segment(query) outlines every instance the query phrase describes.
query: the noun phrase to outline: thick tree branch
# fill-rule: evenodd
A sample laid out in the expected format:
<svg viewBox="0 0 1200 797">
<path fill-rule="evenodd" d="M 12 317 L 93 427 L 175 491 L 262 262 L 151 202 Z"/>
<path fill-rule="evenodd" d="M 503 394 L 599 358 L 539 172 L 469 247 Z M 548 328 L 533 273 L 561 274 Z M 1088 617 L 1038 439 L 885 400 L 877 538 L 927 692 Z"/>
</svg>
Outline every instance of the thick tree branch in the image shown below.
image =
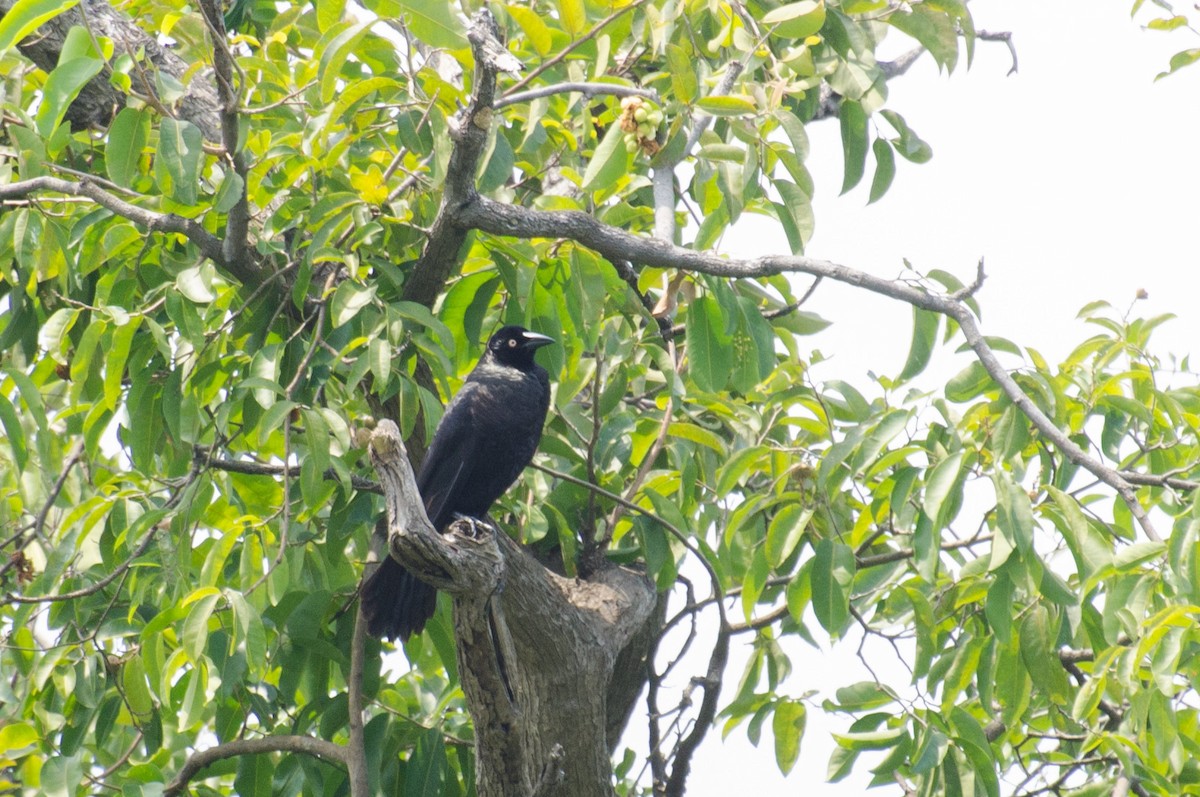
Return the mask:
<svg viewBox="0 0 1200 797">
<path fill-rule="evenodd" d="M 104 0 L 84 0 L 79 5 L 49 20 L 17 46 L 20 52 L 48 74 L 57 65 L 67 33 L 73 26 L 85 26 L 95 35 L 112 39 L 117 54 L 126 54 L 138 60 L 139 66 L 133 73 L 133 91 L 148 99 L 157 107 L 163 108 L 152 73 L 159 70 L 182 82 L 191 65 L 167 48 Z M 110 82 L 111 70 L 106 68 L 87 84 L 70 106 L 65 117 L 74 129 L 107 126 L 116 112 L 126 105 L 126 95 Z M 169 111 L 179 118 L 193 123 L 209 142 L 222 141 L 216 93 L 208 74 L 200 73 L 186 80 L 184 93 Z M 11 10 L 17 0 L 0 0 L 0 19 Z"/>
<path fill-rule="evenodd" d="M 239 130 L 240 88 L 235 82 L 234 72 L 236 65 L 228 45 L 222 8 L 216 0 L 201 0 L 200 7 L 212 37 L 217 90 L 220 104 L 221 139 L 227 167 L 236 175 L 240 183 L 237 200 L 227 214 L 225 235 L 222 252 L 224 260 L 229 263 L 241 263 L 245 259 L 250 216 L 247 189 L 247 169 L 244 155 L 239 146 Z"/>
<path fill-rule="evenodd" d="M 351 797 L 367 797 L 371 796 L 364 728 L 364 715 L 365 709 L 362 690 L 364 677 L 364 662 L 366 638 L 366 621 L 362 614 L 360 602 L 355 615 L 355 624 L 352 636 L 350 656 L 350 670 L 348 678 L 348 710 L 349 742 L 345 751 L 345 761 L 349 776 Z"/>
<path fill-rule="evenodd" d="M 466 519 L 454 522 L 443 536 L 430 527 L 396 425 L 384 419 L 373 432 L 370 449 L 387 500 L 390 552 L 418 577 L 452 593 L 460 676 L 477 732 L 478 793 L 484 797 L 530 793 L 547 778 L 547 767 L 558 760 L 553 747 L 562 744 L 563 794 L 610 794 L 611 763 L 608 759 L 606 693 L 618 656 L 644 626 L 655 604 L 653 587 L 643 575 L 613 566 L 585 581 L 560 577 L 547 570 L 506 535 L 497 533 L 487 524 Z"/>
<path fill-rule="evenodd" d="M 970 292 L 956 297 L 929 293 L 909 283 L 886 279 L 829 261 L 800 256 L 771 255 L 752 259 L 724 258 L 711 253 L 687 249 L 657 239 L 642 237 L 604 224 L 581 211 L 539 211 L 495 202 L 483 196 L 462 207 L 456 215 L 458 224 L 501 236 L 524 238 L 543 237 L 572 239 L 614 262 L 622 260 L 660 268 L 673 268 L 729 278 L 761 277 L 789 273 L 803 273 L 842 282 L 949 317 L 959 324 L 966 340 L 989 375 L 1043 435 L 1068 458 L 1114 489 L 1126 504 L 1149 539 L 1161 541 L 1129 482 L 1117 471 L 1085 452 L 1047 417 L 1013 379 L 984 338 L 965 300 Z"/>
<path fill-rule="evenodd" d="M 371 438 L 370 451 L 372 461 L 379 476 L 387 504 L 390 555 L 436 588 L 455 594 L 487 596 L 494 592 L 501 578 L 502 558 L 495 535 L 490 528 L 467 519 L 453 522 L 444 537 L 435 530 L 427 517 L 398 428 L 388 419 L 379 423 Z"/>
<path fill-rule="evenodd" d="M 404 298 L 430 307 L 459 263 L 459 253 L 470 230 L 456 223 L 457 208 L 472 202 L 476 195 L 474 181 L 478 160 L 486 143 L 492 122 L 496 80 L 499 71 L 515 71 L 521 64 L 500 44 L 498 26 L 486 7 L 476 15 L 468 34 L 475 60 L 475 86 L 470 104 L 451 121 L 450 132 L 455 144 L 451 155 L 443 188 L 442 204 L 431 228 L 426 247 L 404 286 Z"/>
<path fill-rule="evenodd" d="M 199 221 L 174 214 L 151 211 L 120 198 L 101 187 L 96 180 L 89 178 L 72 181 L 50 176 L 41 176 L 0 186 L 0 200 L 49 193 L 85 197 L 115 214 L 144 227 L 150 232 L 182 235 L 194 244 L 203 256 L 210 259 L 245 284 L 252 285 L 261 281 L 258 273 L 241 260 L 231 261 L 226 259 L 221 239 L 208 232 Z"/>
<path fill-rule="evenodd" d="M 178 774 L 163 790 L 167 797 L 182 793 L 191 779 L 204 769 L 218 761 L 242 755 L 254 755 L 279 752 L 308 755 L 345 766 L 345 748 L 326 740 L 305 736 L 293 736 L 289 735 L 235 740 L 192 754 Z"/>
</svg>

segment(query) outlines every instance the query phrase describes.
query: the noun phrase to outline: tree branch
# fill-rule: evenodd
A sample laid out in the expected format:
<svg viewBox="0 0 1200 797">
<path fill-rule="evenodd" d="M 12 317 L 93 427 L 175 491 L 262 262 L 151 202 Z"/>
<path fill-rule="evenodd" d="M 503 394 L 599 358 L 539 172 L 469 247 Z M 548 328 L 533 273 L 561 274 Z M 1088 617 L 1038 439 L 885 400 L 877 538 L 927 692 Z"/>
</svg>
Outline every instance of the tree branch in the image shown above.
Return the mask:
<svg viewBox="0 0 1200 797">
<path fill-rule="evenodd" d="M 580 211 L 540 211 L 500 203 L 478 196 L 475 201 L 461 207 L 456 216 L 458 224 L 500 236 L 524 238 L 568 238 L 592 249 L 613 262 L 624 260 L 660 268 L 673 268 L 729 278 L 761 277 L 789 273 L 804 273 L 853 285 L 952 318 L 962 329 L 964 337 L 989 375 L 1047 439 L 1054 443 L 1065 456 L 1113 488 L 1124 501 L 1150 540 L 1161 541 L 1132 487 L 1120 473 L 1085 452 L 1047 417 L 1011 377 L 982 335 L 969 307 L 964 302 L 966 295 L 960 297 L 932 294 L 905 282 L 884 279 L 834 262 L 801 256 L 770 255 L 751 259 L 724 258 L 714 254 L 687 249 L 659 240 L 636 235 L 607 225 Z"/>
<path fill-rule="evenodd" d="M 239 147 L 239 123 L 240 91 L 234 80 L 235 62 L 228 46 L 222 9 L 215 0 L 200 0 L 200 7 L 212 37 L 216 84 L 220 105 L 221 136 L 226 164 L 240 180 L 238 199 L 227 214 L 225 234 L 222 249 L 223 258 L 228 263 L 242 263 L 246 256 L 249 221 L 249 208 L 247 190 L 247 170 L 244 155 Z"/>
<path fill-rule="evenodd" d="M 194 455 L 202 467 L 240 474 L 278 477 L 286 475 L 290 477 L 298 477 L 301 470 L 297 467 L 278 465 L 271 465 L 255 462 L 214 457 L 210 455 L 206 448 L 197 446 L 194 451 Z M 351 478 L 351 486 L 358 491 L 381 494 L 382 490 L 379 483 L 352 473 Z M 340 479 L 339 474 L 332 468 L 328 468 L 322 475 L 325 480 L 336 481 Z"/>
<path fill-rule="evenodd" d="M 1012 39 L 1012 33 L 1007 31 L 1003 32 L 993 32 L 980 30 L 976 32 L 976 38 L 985 41 L 1003 41 L 1007 46 L 1010 52 L 1012 63 L 1010 70 L 1005 76 L 1010 76 L 1018 72 L 1018 61 L 1016 49 Z"/>
<path fill-rule="evenodd" d="M 620 97 L 635 96 L 646 98 L 657 103 L 660 100 L 656 91 L 618 84 L 594 82 L 567 82 L 554 84 L 522 92 L 506 94 L 494 102 L 493 109 L 499 110 L 508 106 L 562 93 L 581 93 L 586 97 L 601 95 L 608 95 Z"/>
<path fill-rule="evenodd" d="M 359 602 L 355 617 L 355 624 L 351 642 L 350 669 L 348 680 L 348 712 L 349 740 L 345 753 L 345 761 L 349 776 L 351 797 L 371 797 L 364 728 L 364 703 L 363 699 L 364 661 L 366 638 L 366 622 Z"/>
<path fill-rule="evenodd" d="M 216 762 L 238 756 L 279 752 L 304 754 L 345 766 L 346 762 L 345 748 L 326 740 L 305 736 L 279 735 L 252 739 L 241 739 L 228 742 L 192 754 L 178 774 L 163 790 L 167 797 L 183 792 L 190 780 L 201 771 Z"/>
<path fill-rule="evenodd" d="M 88 178 L 72 181 L 50 176 L 41 176 L 0 186 L 0 200 L 48 192 L 85 197 L 115 214 L 142 226 L 150 232 L 177 234 L 182 235 L 195 244 L 202 255 L 210 259 L 245 284 L 255 284 L 260 280 L 257 272 L 242 262 L 226 260 L 221 240 L 207 231 L 200 222 L 171 213 L 161 213 L 143 208 L 118 197 L 100 187 L 94 179 Z"/>
<path fill-rule="evenodd" d="M 499 30 L 490 12 L 486 8 L 477 13 L 467 33 L 475 59 L 475 84 L 470 104 L 451 121 L 450 134 L 454 141 L 443 187 L 442 204 L 431 228 L 425 249 L 405 283 L 403 298 L 431 307 L 459 262 L 459 253 L 470 230 L 456 223 L 457 207 L 472 202 L 477 195 L 474 181 L 478 160 L 486 143 L 492 121 L 496 79 L 499 71 L 514 71 L 521 63 L 505 49 L 499 40 Z"/>
<path fill-rule="evenodd" d="M 564 60 L 576 49 L 597 36 L 607 25 L 629 12 L 645 4 L 646 0 L 637 0 L 624 7 L 619 9 L 597 23 L 592 29 L 551 58 L 541 64 L 507 90 L 506 96 L 517 92 L 541 74 Z"/>
<path fill-rule="evenodd" d="M 64 602 L 84 597 L 98 592 L 124 574 L 131 566 L 139 558 L 147 551 L 154 540 L 159 530 L 158 526 L 153 526 L 129 557 L 100 580 L 86 587 L 64 593 L 39 596 L 25 596 L 8 593 L 5 598 L 14 603 L 28 604 Z"/>
</svg>

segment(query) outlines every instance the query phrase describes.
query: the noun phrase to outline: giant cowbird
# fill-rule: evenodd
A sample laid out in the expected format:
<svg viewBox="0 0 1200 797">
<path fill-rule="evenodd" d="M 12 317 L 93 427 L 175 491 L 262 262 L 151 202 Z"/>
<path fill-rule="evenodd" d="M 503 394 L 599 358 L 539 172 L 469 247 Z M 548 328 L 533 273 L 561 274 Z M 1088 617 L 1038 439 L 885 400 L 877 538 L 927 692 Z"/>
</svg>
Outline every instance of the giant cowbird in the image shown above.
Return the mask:
<svg viewBox="0 0 1200 797">
<path fill-rule="evenodd" d="M 550 385 L 547 371 L 534 362 L 534 351 L 554 340 L 518 326 L 505 326 L 490 337 L 484 354 L 447 407 L 415 479 L 430 522 L 439 533 L 458 516 L 483 518 L 495 501 L 511 486 L 532 458 L 539 442 L 550 399 Z M 421 631 L 436 608 L 436 589 L 419 580 L 389 555 L 362 586 L 362 610 L 371 636 L 402 640 Z"/>
</svg>

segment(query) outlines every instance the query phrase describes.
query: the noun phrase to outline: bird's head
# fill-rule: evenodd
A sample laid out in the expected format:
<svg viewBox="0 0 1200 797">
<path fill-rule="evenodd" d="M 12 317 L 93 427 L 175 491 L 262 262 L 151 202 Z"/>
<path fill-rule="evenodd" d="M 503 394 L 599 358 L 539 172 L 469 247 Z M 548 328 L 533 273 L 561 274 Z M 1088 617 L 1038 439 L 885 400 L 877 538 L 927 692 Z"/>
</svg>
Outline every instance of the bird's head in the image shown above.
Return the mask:
<svg viewBox="0 0 1200 797">
<path fill-rule="evenodd" d="M 534 353 L 538 348 L 555 342 L 552 338 L 511 324 L 502 328 L 492 335 L 487 344 L 488 354 L 498 363 L 523 370 L 532 368 L 534 364 Z"/>
</svg>

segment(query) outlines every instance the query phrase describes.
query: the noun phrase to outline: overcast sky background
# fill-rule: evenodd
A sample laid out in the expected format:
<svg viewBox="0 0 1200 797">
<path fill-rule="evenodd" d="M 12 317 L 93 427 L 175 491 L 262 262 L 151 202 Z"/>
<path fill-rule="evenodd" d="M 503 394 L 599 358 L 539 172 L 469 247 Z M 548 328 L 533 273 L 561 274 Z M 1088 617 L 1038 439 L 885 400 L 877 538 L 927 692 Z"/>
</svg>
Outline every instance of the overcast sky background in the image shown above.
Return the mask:
<svg viewBox="0 0 1200 797">
<path fill-rule="evenodd" d="M 1200 65 L 1155 82 L 1173 53 L 1200 43 L 1189 30 L 1169 34 L 1141 29 L 1154 9 L 1148 3 L 1136 22 L 1129 17 L 1130 0 L 976 0 L 969 5 L 978 29 L 1013 32 L 1020 72 L 1006 77 L 1012 58 L 1003 43 L 978 42 L 973 67 L 946 77 L 927 56 L 890 87 L 888 102 L 933 149 L 933 161 L 918 166 L 899 159 L 897 176 L 885 199 L 866 207 L 873 163 L 859 188 L 840 198 L 842 156 L 836 121 L 813 124 L 808 165 L 816 180 L 816 231 L 806 253 L 885 277 L 900 276 L 906 257 L 917 270 L 945 269 L 969 283 L 979 257 L 986 257 L 987 280 L 980 295 L 983 331 L 1037 349 L 1055 364 L 1091 333 L 1075 316 L 1084 304 L 1102 298 L 1124 311 L 1141 288 L 1150 295 L 1133 309 L 1138 315 L 1173 313 L 1179 316 L 1155 333 L 1158 353 L 1188 354 L 1200 345 Z M 768 728 L 757 751 L 747 743 L 744 725 L 722 742 L 719 728 L 711 732 L 695 763 L 688 792 L 699 797 L 747 793 L 839 797 L 863 794 L 872 760 L 860 758 L 858 773 L 839 784 L 824 783 L 833 730 L 845 730 L 845 720 L 825 717 L 818 704 L 838 687 L 868 677 L 855 657 L 857 637 L 823 652 L 794 644 L 793 696 L 815 689 L 799 762 L 789 779 L 779 775 Z M 807 306 L 835 323 L 810 343 L 831 359 L 812 370 L 816 380 L 844 379 L 864 389 L 869 371 L 895 376 L 903 368 L 911 333 L 911 308 L 848 286 L 825 283 Z M 724 252 L 741 256 L 788 252 L 783 234 L 764 220 L 726 238 Z M 942 348 L 934 355 L 925 384 L 939 385 L 967 364 L 969 355 Z M 727 672 L 723 706 L 737 687 L 748 639 L 742 638 L 740 661 Z M 902 689 L 908 679 L 894 661 L 880 666 Z M 630 728 L 646 725 L 644 717 L 635 716 Z M 899 793 L 894 785 L 874 793 Z"/>
</svg>

